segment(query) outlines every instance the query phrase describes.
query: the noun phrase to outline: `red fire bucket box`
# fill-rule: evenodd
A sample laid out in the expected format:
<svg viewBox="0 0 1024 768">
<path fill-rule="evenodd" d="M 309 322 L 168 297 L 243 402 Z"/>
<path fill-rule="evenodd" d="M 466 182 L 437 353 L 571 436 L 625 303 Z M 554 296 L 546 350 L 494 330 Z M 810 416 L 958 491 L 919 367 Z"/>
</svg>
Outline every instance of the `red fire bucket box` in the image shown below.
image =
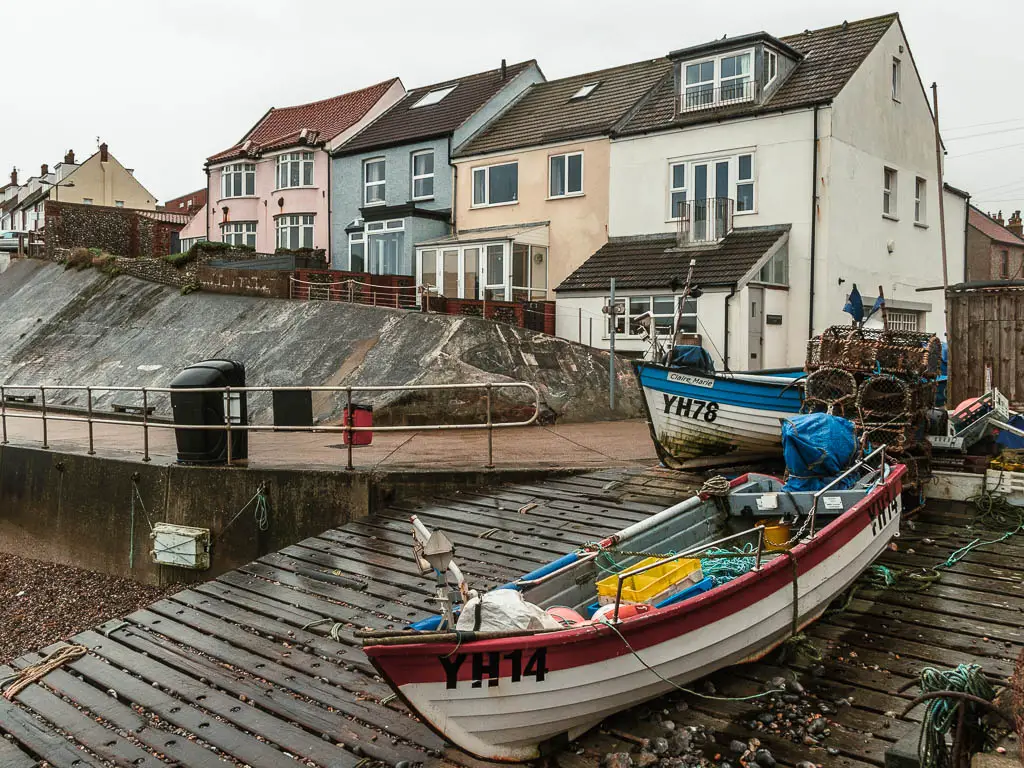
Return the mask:
<svg viewBox="0 0 1024 768">
<path fill-rule="evenodd" d="M 373 408 L 369 405 L 352 404 L 350 413 L 348 408 L 343 411 L 342 426 L 348 426 L 351 415 L 351 425 L 355 427 L 373 427 Z M 351 431 L 352 445 L 371 445 L 373 435 L 372 431 Z M 349 432 L 343 432 L 343 445 L 348 443 Z"/>
</svg>

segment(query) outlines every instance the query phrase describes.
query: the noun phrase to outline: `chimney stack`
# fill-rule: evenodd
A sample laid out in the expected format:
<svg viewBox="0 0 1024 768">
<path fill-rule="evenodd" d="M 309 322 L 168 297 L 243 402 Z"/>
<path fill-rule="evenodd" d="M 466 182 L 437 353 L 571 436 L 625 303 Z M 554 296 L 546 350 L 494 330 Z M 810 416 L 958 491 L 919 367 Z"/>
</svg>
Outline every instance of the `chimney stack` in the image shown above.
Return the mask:
<svg viewBox="0 0 1024 768">
<path fill-rule="evenodd" d="M 17 169 L 15 166 L 12 170 L 10 177 L 11 183 L 14 186 L 18 186 L 18 176 Z"/>
<path fill-rule="evenodd" d="M 49 173 L 49 169 L 48 164 L 44 163 L 42 164 L 41 165 L 41 175 L 42 177 L 46 177 Z"/>
<path fill-rule="evenodd" d="M 99 148 L 100 154 L 100 162 L 108 162 L 109 158 L 108 151 L 108 146 L 105 142 L 100 144 Z"/>
<path fill-rule="evenodd" d="M 1002 226 L 1004 223 L 1001 210 L 994 214 L 989 214 L 992 219 Z"/>
<path fill-rule="evenodd" d="M 1022 232 L 1024 232 L 1024 223 L 1022 223 L 1021 215 L 1021 211 L 1017 209 L 1011 216 L 1006 226 L 1006 228 L 1018 237 L 1022 237 Z"/>
<path fill-rule="evenodd" d="M 64 158 L 64 163 L 69 164 L 75 164 L 75 157 L 73 149 L 69 149 L 66 154 Z"/>
<path fill-rule="evenodd" d="M 501 79 L 503 80 L 507 78 L 507 64 L 506 59 L 503 58 L 501 61 Z"/>
</svg>

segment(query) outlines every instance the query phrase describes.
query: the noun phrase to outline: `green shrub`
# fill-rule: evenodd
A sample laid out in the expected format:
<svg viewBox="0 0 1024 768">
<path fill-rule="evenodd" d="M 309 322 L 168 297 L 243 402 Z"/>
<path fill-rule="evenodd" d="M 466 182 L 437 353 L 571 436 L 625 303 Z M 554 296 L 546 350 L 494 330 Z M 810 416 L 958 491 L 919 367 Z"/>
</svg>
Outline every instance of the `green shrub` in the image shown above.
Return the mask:
<svg viewBox="0 0 1024 768">
<path fill-rule="evenodd" d="M 164 261 L 177 268 L 183 267 L 187 264 L 195 260 L 197 255 L 195 245 L 186 252 L 173 254 L 168 254 L 162 257 Z"/>
</svg>

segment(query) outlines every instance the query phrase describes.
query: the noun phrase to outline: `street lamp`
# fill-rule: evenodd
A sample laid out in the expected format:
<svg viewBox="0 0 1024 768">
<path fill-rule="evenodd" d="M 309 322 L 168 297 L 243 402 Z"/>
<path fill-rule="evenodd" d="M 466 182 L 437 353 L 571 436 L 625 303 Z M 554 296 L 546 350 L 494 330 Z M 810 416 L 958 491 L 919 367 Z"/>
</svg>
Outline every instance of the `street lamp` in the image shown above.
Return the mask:
<svg viewBox="0 0 1024 768">
<path fill-rule="evenodd" d="M 67 181 L 65 184 L 60 181 L 56 182 L 49 182 L 41 179 L 41 183 L 50 185 L 53 189 L 58 189 L 61 187 L 74 187 L 75 183 L 72 181 Z M 59 192 L 55 192 L 55 202 L 59 202 Z"/>
</svg>

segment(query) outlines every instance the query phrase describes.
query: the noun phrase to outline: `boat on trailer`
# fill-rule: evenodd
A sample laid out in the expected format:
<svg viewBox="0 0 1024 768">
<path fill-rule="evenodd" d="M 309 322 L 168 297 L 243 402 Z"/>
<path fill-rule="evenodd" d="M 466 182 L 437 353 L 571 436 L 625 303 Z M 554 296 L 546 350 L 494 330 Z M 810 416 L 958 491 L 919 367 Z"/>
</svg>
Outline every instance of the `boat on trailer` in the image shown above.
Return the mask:
<svg viewBox="0 0 1024 768">
<path fill-rule="evenodd" d="M 415 519 L 418 561 L 424 558 L 435 568 L 442 614 L 415 625 L 428 628 L 361 632 L 366 655 L 400 698 L 440 736 L 479 758 L 497 761 L 525 761 L 553 752 L 614 713 L 659 696 L 728 665 L 758 659 L 814 621 L 899 534 L 904 466 L 889 462 L 882 446 L 816 492 L 788 492 L 778 478 L 751 472 L 684 501 L 466 603 L 456 626 L 447 575 L 458 580 L 463 599 L 470 595 L 442 531 L 431 534 Z M 556 628 L 460 630 L 473 602 L 514 598 L 557 619 Z M 685 561 L 698 561 L 707 574 L 721 561 L 739 564 L 730 575 L 719 578 L 690 572 L 681 592 L 666 594 L 662 575 Z M 625 597 L 644 590 L 658 593 L 629 603 Z M 603 604 L 593 619 L 583 619 L 595 602 Z"/>
</svg>

